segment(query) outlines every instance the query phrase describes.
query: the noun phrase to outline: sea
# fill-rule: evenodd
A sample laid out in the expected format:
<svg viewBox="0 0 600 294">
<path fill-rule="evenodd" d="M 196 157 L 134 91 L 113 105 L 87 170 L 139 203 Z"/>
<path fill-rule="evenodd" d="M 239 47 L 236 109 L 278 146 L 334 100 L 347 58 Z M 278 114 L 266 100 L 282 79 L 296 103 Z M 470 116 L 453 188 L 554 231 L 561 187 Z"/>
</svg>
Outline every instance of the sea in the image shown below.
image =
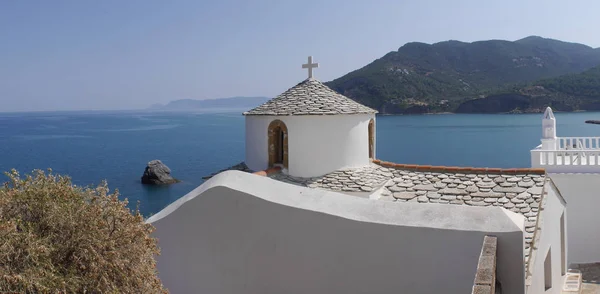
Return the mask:
<svg viewBox="0 0 600 294">
<path fill-rule="evenodd" d="M 112 191 L 117 188 L 123 199 L 127 198 L 132 209 L 139 203 L 140 211 L 146 216 L 152 215 L 203 183 L 203 177 L 244 160 L 244 118 L 240 112 L 180 113 L 122 111 L 118 112 L 66 112 L 0 113 L 0 172 L 15 169 L 23 175 L 37 169 L 52 169 L 54 173 L 70 176 L 74 184 L 85 186 L 98 184 L 105 179 Z M 530 167 L 530 150 L 540 144 L 542 114 L 440 114 L 427 115 L 378 116 L 376 122 L 376 157 L 382 160 L 410 164 L 509 168 L 514 167 Z M 584 124 L 587 119 L 600 119 L 600 112 L 578 112 L 574 113 L 556 113 L 558 136 L 600 136 L 600 125 Z M 182 182 L 168 186 L 146 186 L 139 183 L 147 162 L 156 159 L 163 161 Z M 8 179 L 2 175 L 2 183 Z"/>
</svg>

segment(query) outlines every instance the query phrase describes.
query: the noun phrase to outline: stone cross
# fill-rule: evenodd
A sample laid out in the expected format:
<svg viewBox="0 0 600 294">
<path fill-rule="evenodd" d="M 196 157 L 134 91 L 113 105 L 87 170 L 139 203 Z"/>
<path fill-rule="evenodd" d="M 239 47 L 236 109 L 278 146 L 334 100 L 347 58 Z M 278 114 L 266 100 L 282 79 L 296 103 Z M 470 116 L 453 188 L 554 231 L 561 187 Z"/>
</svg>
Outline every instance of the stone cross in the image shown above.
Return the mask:
<svg viewBox="0 0 600 294">
<path fill-rule="evenodd" d="M 308 77 L 311 78 L 313 77 L 313 68 L 318 68 L 319 66 L 319 64 L 317 63 L 312 63 L 312 56 L 309 56 L 308 59 L 308 63 L 302 65 L 302 68 L 307 68 L 308 70 Z"/>
</svg>

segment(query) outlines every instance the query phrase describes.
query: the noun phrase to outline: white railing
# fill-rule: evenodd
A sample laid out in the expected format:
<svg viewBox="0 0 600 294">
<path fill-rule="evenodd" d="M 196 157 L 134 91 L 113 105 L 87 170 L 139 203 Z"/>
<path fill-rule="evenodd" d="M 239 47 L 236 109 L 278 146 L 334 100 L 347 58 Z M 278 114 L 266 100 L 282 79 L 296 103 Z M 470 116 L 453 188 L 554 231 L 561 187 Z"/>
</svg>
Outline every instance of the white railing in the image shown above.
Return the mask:
<svg viewBox="0 0 600 294">
<path fill-rule="evenodd" d="M 553 150 L 543 150 L 541 145 L 537 146 L 535 149 L 531 150 L 531 166 L 534 168 L 544 168 L 549 172 L 600 172 L 600 137 L 559 137 L 557 140 L 557 149 Z"/>
<path fill-rule="evenodd" d="M 557 140 L 558 146 L 557 146 L 559 150 L 570 149 L 596 150 L 600 150 L 600 137 L 558 137 Z"/>
<path fill-rule="evenodd" d="M 600 159 L 600 150 L 571 150 L 559 151 L 537 150 L 532 150 L 532 160 L 535 159 L 536 165 L 542 165 L 540 166 L 551 165 L 588 165 L 600 166 L 599 157 Z"/>
</svg>

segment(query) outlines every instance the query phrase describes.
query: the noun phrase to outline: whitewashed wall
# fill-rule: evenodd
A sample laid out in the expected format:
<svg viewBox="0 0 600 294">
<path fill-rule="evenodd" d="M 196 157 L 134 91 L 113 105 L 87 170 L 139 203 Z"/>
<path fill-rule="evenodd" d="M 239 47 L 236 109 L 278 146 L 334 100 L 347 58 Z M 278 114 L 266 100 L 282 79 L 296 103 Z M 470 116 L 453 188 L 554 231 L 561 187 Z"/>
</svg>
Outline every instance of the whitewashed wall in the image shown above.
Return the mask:
<svg viewBox="0 0 600 294">
<path fill-rule="evenodd" d="M 258 171 L 268 168 L 269 159 L 268 152 L 268 126 L 275 118 L 272 116 L 245 116 L 245 162 L 248 167 L 253 170 Z"/>
<path fill-rule="evenodd" d="M 533 261 L 532 282 L 528 293 L 553 293 L 560 294 L 564 277 L 563 272 L 566 272 L 567 265 L 565 260 L 564 271 L 562 262 L 561 251 L 563 250 L 561 240 L 561 228 L 560 217 L 564 213 L 565 227 L 567 223 L 567 217 L 565 203 L 551 184 L 547 183 L 544 188 L 547 193 L 546 200 L 542 213 L 543 214 L 541 223 L 540 238 L 538 242 L 538 248 Z M 552 288 L 545 290 L 545 259 L 548 252 L 550 252 L 552 284 Z M 565 257 L 568 258 L 568 251 L 567 228 L 565 228 Z"/>
<path fill-rule="evenodd" d="M 568 263 L 583 263 L 600 262 L 600 226 L 600 174 L 549 174 L 551 178 L 566 201 L 569 218 L 567 222 L 568 240 Z"/>
<path fill-rule="evenodd" d="M 286 124 L 288 131 L 288 171 L 290 175 L 300 177 L 310 177 L 319 176 L 343 168 L 364 166 L 369 164 L 368 143 L 368 124 L 371 119 L 375 119 L 375 115 L 369 114 L 364 115 L 280 116 L 246 116 L 246 163 L 252 170 L 262 170 L 268 167 L 268 125 L 277 118 Z"/>
<path fill-rule="evenodd" d="M 498 207 L 477 207 L 441 204 L 396 203 L 358 198 L 327 191 L 298 187 L 255 175 L 234 171 L 219 174 L 149 219 L 157 228 L 156 232 L 162 252 L 158 259 L 159 276 L 172 293 L 425 293 L 470 293 L 484 236 L 489 233 L 498 236 L 498 280 L 502 282 L 504 293 L 519 294 L 524 292 L 523 253 L 523 217 Z"/>
</svg>

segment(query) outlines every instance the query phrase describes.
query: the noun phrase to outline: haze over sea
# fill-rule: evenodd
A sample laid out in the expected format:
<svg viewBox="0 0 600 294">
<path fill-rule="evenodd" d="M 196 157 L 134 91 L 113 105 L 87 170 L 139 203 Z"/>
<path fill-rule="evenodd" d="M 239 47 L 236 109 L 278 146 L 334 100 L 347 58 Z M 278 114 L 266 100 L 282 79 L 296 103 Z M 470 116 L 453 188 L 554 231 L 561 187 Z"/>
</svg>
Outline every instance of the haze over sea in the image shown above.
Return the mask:
<svg viewBox="0 0 600 294">
<path fill-rule="evenodd" d="M 244 118 L 240 112 L 217 113 L 81 112 L 11 113 L 0 114 L 0 170 L 7 171 L 14 168 L 23 174 L 33 170 L 51 168 L 57 173 L 69 175 L 76 185 L 95 185 L 106 179 L 111 190 L 118 188 L 123 198 L 128 198 L 133 208 L 139 199 L 142 212 L 146 215 L 156 212 L 203 183 L 202 177 L 244 160 Z M 529 150 L 540 144 L 542 114 L 495 115 L 449 114 L 444 115 L 392 116 L 378 116 L 376 127 L 377 158 L 388 161 L 411 164 L 486 167 L 529 167 L 530 159 Z M 585 119 L 600 119 L 600 113 L 581 112 L 577 113 L 557 113 L 557 136 L 600 136 L 600 125 L 584 124 Z M 140 178 L 148 161 L 159 158 L 172 169 L 172 175 L 184 182 L 166 187 L 148 187 L 140 184 Z"/>
</svg>

